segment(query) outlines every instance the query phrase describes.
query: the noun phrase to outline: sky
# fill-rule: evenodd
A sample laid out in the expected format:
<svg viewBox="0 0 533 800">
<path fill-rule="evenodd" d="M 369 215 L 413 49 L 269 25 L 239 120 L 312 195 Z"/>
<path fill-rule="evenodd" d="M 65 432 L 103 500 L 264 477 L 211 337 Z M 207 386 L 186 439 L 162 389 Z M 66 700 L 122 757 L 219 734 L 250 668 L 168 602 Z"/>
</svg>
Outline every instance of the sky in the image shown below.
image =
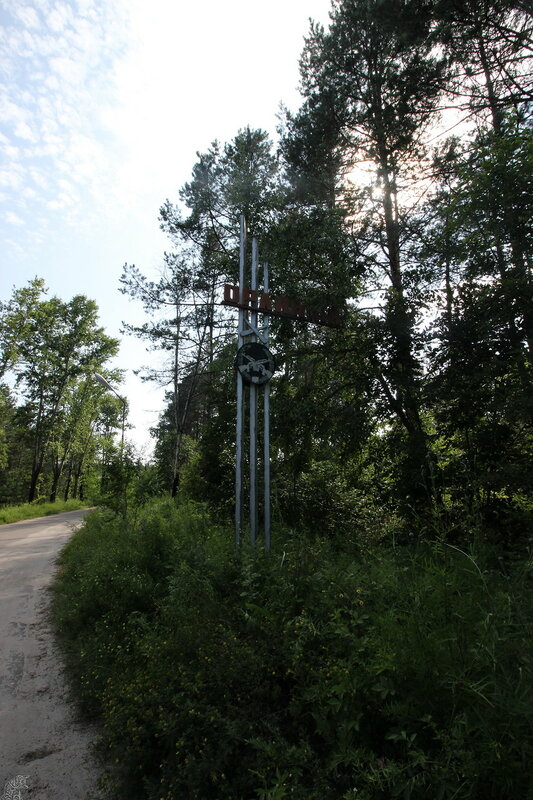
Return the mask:
<svg viewBox="0 0 533 800">
<path fill-rule="evenodd" d="M 112 366 L 125 370 L 125 383 L 118 389 L 127 396 L 130 408 L 128 438 L 148 456 L 150 452 L 149 428 L 155 424 L 163 404 L 164 389 L 140 381 L 132 371 L 154 360 L 141 341 L 120 335 L 122 320 L 134 324 L 144 319 L 141 307 L 117 291 L 124 263 L 135 264 L 147 277 L 157 280 L 169 242 L 159 229 L 158 210 L 166 198 L 176 203 L 179 189 L 189 178 L 198 151 L 204 152 L 213 140 L 227 141 L 248 125 L 275 134 L 280 102 L 292 109 L 298 108 L 298 61 L 311 18 L 327 25 L 330 0 L 141 0 L 0 0 L 0 300 L 7 300 L 13 291 L 36 276 L 44 278 L 50 294 L 68 300 L 81 293 L 98 302 L 100 321 L 108 334 L 122 339 L 120 351 Z"/>
</svg>

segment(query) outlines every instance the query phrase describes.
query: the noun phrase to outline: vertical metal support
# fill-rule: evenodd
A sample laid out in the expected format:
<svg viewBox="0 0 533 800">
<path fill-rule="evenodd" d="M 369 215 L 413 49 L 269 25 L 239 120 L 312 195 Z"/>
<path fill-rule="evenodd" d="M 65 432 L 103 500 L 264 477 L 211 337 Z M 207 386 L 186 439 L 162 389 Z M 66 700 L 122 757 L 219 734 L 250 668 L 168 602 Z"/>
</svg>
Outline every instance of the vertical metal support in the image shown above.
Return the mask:
<svg viewBox="0 0 533 800">
<path fill-rule="evenodd" d="M 242 479 L 243 433 L 244 416 L 243 411 L 243 380 L 238 370 L 236 378 L 237 384 L 236 434 L 236 460 L 235 483 L 235 539 L 237 546 L 240 542 L 242 521 Z M 246 232 L 244 215 L 240 215 L 240 247 L 239 270 L 240 304 L 243 304 L 243 298 L 245 278 L 245 254 Z M 238 317 L 238 348 L 242 346 L 244 340 L 243 336 L 244 324 L 244 310 L 239 308 Z"/>
<path fill-rule="evenodd" d="M 271 525 L 270 502 L 270 382 L 267 382 L 264 387 L 263 404 L 264 431 L 263 444 L 264 449 L 263 456 L 264 480 L 264 547 L 267 552 L 270 548 L 270 529 Z M 263 265 L 263 291 L 269 294 L 269 273 L 268 262 Z M 265 315 L 264 333 L 265 337 L 265 343 L 268 347 L 269 341 L 269 316 Z"/>
<path fill-rule="evenodd" d="M 243 509 L 243 487 L 245 400 L 244 381 L 241 374 L 237 372 L 236 448 L 235 494 L 235 541 L 238 546 L 242 537 Z M 251 383 L 249 393 L 249 458 L 250 484 L 249 511 L 251 544 L 256 544 L 258 532 L 258 489 L 257 470 L 258 458 L 257 447 L 258 443 L 257 414 L 258 385 Z M 267 346 L 269 335 L 269 318 L 266 314 L 263 326 L 264 334 L 254 334 L 258 329 L 257 273 L 258 269 L 258 245 L 255 236 L 252 241 L 252 254 L 250 290 L 254 293 L 250 302 L 251 309 L 249 323 L 244 309 L 239 307 L 238 338 L 238 349 L 244 344 L 245 338 L 252 342 L 257 341 L 258 336 Z M 263 406 L 264 438 L 263 444 L 264 492 L 264 550 L 270 550 L 271 511 L 270 506 L 270 387 L 268 383 L 264 385 Z M 240 220 L 239 302 L 243 307 L 246 278 L 246 223 L 242 214 Z M 263 293 L 269 293 L 268 263 L 263 265 Z"/>
<path fill-rule="evenodd" d="M 258 517 L 257 492 L 257 388 L 256 384 L 250 384 L 249 397 L 250 397 L 249 410 L 249 423 L 250 427 L 249 444 L 250 493 L 250 533 L 252 544 L 255 544 L 257 539 Z M 252 251 L 251 282 L 250 287 L 253 293 L 257 291 L 257 278 L 258 254 L 257 239 L 254 237 L 252 241 Z M 257 310 L 252 310 L 250 315 L 251 325 L 257 329 Z M 256 335 L 251 334 L 251 341 L 256 341 Z M 257 301 L 255 305 L 257 308 Z"/>
</svg>

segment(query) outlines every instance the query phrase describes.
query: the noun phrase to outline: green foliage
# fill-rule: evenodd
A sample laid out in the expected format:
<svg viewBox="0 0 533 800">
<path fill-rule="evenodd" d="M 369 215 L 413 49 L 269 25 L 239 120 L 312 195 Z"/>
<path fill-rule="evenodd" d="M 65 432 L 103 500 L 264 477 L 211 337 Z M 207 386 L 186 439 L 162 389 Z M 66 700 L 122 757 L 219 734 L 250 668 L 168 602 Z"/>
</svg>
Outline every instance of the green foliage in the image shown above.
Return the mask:
<svg viewBox="0 0 533 800">
<path fill-rule="evenodd" d="M 47 494 L 54 502 L 61 487 L 65 499 L 73 495 L 83 497 L 83 480 L 94 457 L 95 427 L 101 416 L 100 397 L 93 375 L 96 370 L 102 371 L 106 362 L 117 353 L 118 341 L 108 336 L 98 325 L 98 309 L 95 302 L 80 294 L 65 302 L 57 297 L 45 298 L 46 290 L 42 279 L 35 279 L 22 289 L 14 289 L 11 299 L 0 307 L 0 379 L 7 372 L 12 394 L 1 384 L 0 417 L 0 501 L 17 502 L 25 496 L 30 502 Z"/>
<path fill-rule="evenodd" d="M 484 546 L 467 552 L 441 542 L 414 550 L 380 547 L 356 559 L 325 541 L 278 530 L 273 553 L 234 548 L 231 533 L 217 526 L 198 505 L 176 507 L 171 499 L 155 503 L 126 521 L 107 512 L 95 512 L 64 549 L 55 590 L 55 618 L 65 644 L 69 666 L 85 708 L 101 718 L 104 732 L 102 747 L 117 766 L 119 785 L 112 788 L 114 797 L 158 799 L 237 800 L 292 798 L 303 800 L 387 800 L 392 797 L 485 800 L 527 796 L 530 789 L 532 626 L 529 564 L 516 560 L 500 561 Z"/>
<path fill-rule="evenodd" d="M 229 251 L 237 249 L 239 214 L 245 214 L 251 232 L 258 236 L 266 228 L 265 224 L 275 213 L 280 201 L 280 180 L 278 160 L 266 131 L 248 128 L 239 131 L 233 139 L 222 146 L 215 140 L 207 152 L 198 154 L 198 160 L 193 167 L 191 181 L 185 184 L 180 191 L 180 198 L 190 214 L 184 219 L 179 207 L 172 204 L 167 200 L 161 209 L 161 228 L 175 239 L 189 240 L 200 246 L 204 259 L 204 265 L 210 267 L 217 265 L 218 273 L 229 277 L 235 276 L 235 266 L 228 257 Z"/>
<path fill-rule="evenodd" d="M 8 423 L 11 423 L 13 418 L 13 402 L 7 387 L 0 385 L 0 473 L 5 469 L 8 464 L 9 445 L 8 444 Z"/>
<path fill-rule="evenodd" d="M 21 351 L 32 337 L 32 324 L 35 317 L 42 294 L 46 291 L 44 280 L 35 277 L 27 286 L 20 289 L 15 289 L 10 300 L 5 303 L 0 302 L 0 378 L 3 378 L 6 371 L 19 361 L 21 355 Z"/>
<path fill-rule="evenodd" d="M 58 514 L 87 507 L 87 504 L 79 500 L 70 500 L 66 501 L 58 501 L 51 503 L 27 503 L 16 506 L 8 506 L 0 507 L 0 524 L 7 524 L 19 521 Z"/>
<path fill-rule="evenodd" d="M 531 378 L 532 290 L 528 266 L 531 250 L 531 191 L 532 139 L 530 130 L 514 115 L 501 119 L 497 130 L 478 133 L 470 148 L 461 149 L 456 141 L 438 158 L 444 184 L 432 205 L 434 213 L 430 234 L 422 256 L 435 265 L 436 274 L 444 281 L 445 301 L 433 332 L 439 344 L 430 354 L 431 366 L 424 387 L 425 400 L 431 406 L 441 446 L 441 478 L 447 492 L 471 511 L 494 518 L 496 506 L 514 509 L 531 487 L 531 427 L 533 395 Z M 508 541 L 516 534 L 515 530 L 508 529 Z M 505 528 L 501 514 L 500 538 Z"/>
</svg>

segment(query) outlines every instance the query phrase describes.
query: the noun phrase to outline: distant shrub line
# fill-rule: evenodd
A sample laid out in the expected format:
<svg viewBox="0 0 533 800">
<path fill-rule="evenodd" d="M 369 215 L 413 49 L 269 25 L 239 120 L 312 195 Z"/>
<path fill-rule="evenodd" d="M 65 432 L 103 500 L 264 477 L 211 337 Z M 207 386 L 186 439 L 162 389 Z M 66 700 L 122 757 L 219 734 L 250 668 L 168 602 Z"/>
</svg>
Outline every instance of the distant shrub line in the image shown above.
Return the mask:
<svg viewBox="0 0 533 800">
<path fill-rule="evenodd" d="M 438 544 L 413 549 L 380 547 L 365 555 L 339 551 L 331 542 L 277 530 L 272 554 L 234 549 L 231 532 L 215 524 L 199 505 L 180 506 L 169 500 L 155 502 L 126 520 L 106 511 L 94 512 L 62 552 L 54 596 L 54 613 L 74 685 L 85 711 L 102 721 L 104 751 L 116 768 L 110 790 L 114 796 L 142 800 L 370 800 L 500 800 L 531 797 L 532 647 L 532 605 L 528 566 L 523 560 L 500 567 L 491 550 L 480 547 L 467 553 Z"/>
</svg>

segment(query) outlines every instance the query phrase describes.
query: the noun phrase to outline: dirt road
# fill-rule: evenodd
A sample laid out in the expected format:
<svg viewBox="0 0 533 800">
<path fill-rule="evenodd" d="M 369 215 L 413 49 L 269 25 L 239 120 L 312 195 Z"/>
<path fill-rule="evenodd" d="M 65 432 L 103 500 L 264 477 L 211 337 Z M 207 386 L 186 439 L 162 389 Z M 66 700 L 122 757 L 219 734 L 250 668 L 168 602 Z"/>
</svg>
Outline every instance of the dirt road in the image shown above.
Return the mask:
<svg viewBox="0 0 533 800">
<path fill-rule="evenodd" d="M 67 692 L 58 651 L 54 643 L 48 617 L 50 595 L 48 590 L 54 570 L 54 562 L 60 549 L 83 518 L 85 511 L 74 511 L 50 517 L 0 526 L 0 797 L 19 797 L 23 800 L 82 800 L 95 789 L 99 768 L 89 748 L 97 733 L 79 721 L 72 705 L 67 702 Z M 18 777 L 20 796 L 9 784 Z"/>
</svg>

